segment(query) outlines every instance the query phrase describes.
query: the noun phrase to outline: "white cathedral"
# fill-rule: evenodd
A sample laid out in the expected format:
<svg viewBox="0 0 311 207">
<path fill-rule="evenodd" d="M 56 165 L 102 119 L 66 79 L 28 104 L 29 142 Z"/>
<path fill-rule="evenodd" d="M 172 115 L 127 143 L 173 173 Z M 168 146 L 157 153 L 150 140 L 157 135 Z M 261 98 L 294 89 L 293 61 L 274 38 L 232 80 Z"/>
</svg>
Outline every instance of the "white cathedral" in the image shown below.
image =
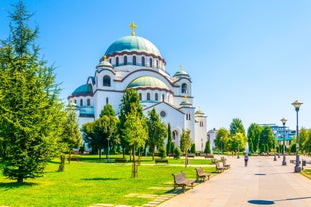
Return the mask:
<svg viewBox="0 0 311 207">
<path fill-rule="evenodd" d="M 155 45 L 143 37 L 135 36 L 134 30 L 137 26 L 133 23 L 129 25 L 132 29 L 131 36 L 126 36 L 119 39 L 112 43 L 108 48 L 103 58 L 101 58 L 93 76 L 88 76 L 86 84 L 80 86 L 68 97 L 68 101 L 76 104 L 78 111 L 78 118 L 80 126 L 86 122 L 90 122 L 99 117 L 101 111 L 106 104 L 111 104 L 117 114 L 119 113 L 119 107 L 125 90 L 129 88 L 135 89 L 139 95 L 141 104 L 145 115 L 154 108 L 160 116 L 165 125 L 170 124 L 172 133 L 172 140 L 178 147 L 180 144 L 180 137 L 183 129 L 187 129 L 191 130 L 191 137 L 196 147 L 196 151 L 203 151 L 207 140 L 207 118 L 199 108 L 197 111 L 193 104 L 192 88 L 191 85 L 192 81 L 188 73 L 181 68 L 172 77 L 167 73 L 165 68 L 166 62 Z"/>
</svg>

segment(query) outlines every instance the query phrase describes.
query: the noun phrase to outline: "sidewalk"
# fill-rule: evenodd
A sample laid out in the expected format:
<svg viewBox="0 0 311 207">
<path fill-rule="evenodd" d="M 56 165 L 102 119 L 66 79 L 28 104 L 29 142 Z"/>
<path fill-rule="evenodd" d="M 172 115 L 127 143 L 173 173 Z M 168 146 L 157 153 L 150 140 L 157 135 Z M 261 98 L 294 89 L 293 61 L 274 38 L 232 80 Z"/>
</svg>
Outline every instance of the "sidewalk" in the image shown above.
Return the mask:
<svg viewBox="0 0 311 207">
<path fill-rule="evenodd" d="M 244 167 L 243 155 L 239 160 L 235 157 L 227 157 L 227 163 L 231 165 L 231 169 L 221 174 L 211 178 L 210 180 L 195 187 L 195 188 L 177 196 L 159 205 L 158 207 L 233 207 L 254 207 L 258 206 L 289 207 L 311 207 L 311 181 L 298 173 L 294 173 L 294 165 L 289 161 L 295 159 L 293 155 L 286 157 L 287 162 L 287 166 L 282 166 L 282 157 L 278 158 L 277 161 L 273 161 L 273 156 L 265 157 L 249 157 L 248 167 Z"/>
</svg>

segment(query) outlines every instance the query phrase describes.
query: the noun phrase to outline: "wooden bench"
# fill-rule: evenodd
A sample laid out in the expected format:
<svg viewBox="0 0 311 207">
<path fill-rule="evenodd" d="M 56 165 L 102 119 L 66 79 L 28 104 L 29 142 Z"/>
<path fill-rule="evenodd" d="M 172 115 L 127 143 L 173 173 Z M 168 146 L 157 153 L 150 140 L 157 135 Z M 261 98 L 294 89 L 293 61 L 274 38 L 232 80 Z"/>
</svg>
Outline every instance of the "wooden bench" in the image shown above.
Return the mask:
<svg viewBox="0 0 311 207">
<path fill-rule="evenodd" d="M 206 177 L 209 181 L 210 174 L 204 172 L 203 168 L 201 167 L 199 168 L 195 168 L 196 172 L 196 178 L 197 180 L 202 179 L 203 181 L 203 183 L 206 179 Z"/>
<path fill-rule="evenodd" d="M 184 193 L 186 185 L 187 186 L 191 186 L 189 187 L 193 188 L 193 183 L 194 185 L 195 180 L 188 180 L 187 181 L 186 176 L 184 172 L 181 172 L 177 174 L 172 174 L 174 178 L 174 189 L 175 191 L 177 187 L 182 187 Z"/>
<path fill-rule="evenodd" d="M 210 154 L 207 154 L 203 157 L 208 158 L 214 158 L 214 155 Z"/>
<path fill-rule="evenodd" d="M 221 167 L 219 163 L 221 162 L 217 162 L 215 163 L 216 169 L 216 171 L 219 172 L 223 172 L 225 168 L 222 166 Z"/>
<path fill-rule="evenodd" d="M 160 163 L 164 163 L 168 164 L 168 159 L 155 159 L 155 164 Z"/>
<path fill-rule="evenodd" d="M 116 163 L 127 163 L 128 162 L 126 158 L 115 158 L 114 161 Z"/>
<path fill-rule="evenodd" d="M 230 164 L 227 164 L 226 161 L 227 159 L 223 157 L 222 156 L 221 160 L 223 164 L 223 166 L 225 170 L 230 168 Z"/>
<path fill-rule="evenodd" d="M 194 153 L 190 153 L 187 155 L 190 159 L 191 156 L 191 158 L 195 158 L 195 154 Z"/>
</svg>

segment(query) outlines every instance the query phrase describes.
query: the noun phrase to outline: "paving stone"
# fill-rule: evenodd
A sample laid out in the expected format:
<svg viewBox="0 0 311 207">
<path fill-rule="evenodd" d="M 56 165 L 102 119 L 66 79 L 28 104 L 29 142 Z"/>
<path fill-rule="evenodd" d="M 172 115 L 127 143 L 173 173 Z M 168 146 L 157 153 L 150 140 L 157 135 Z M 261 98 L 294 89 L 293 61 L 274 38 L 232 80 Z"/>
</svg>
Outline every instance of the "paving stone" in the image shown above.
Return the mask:
<svg viewBox="0 0 311 207">
<path fill-rule="evenodd" d="M 154 198 L 158 196 L 154 194 L 153 194 L 142 194 L 137 197 L 142 198 Z"/>
<path fill-rule="evenodd" d="M 130 193 L 130 194 L 124 196 L 127 197 L 136 197 L 141 194 L 134 193 Z"/>
</svg>

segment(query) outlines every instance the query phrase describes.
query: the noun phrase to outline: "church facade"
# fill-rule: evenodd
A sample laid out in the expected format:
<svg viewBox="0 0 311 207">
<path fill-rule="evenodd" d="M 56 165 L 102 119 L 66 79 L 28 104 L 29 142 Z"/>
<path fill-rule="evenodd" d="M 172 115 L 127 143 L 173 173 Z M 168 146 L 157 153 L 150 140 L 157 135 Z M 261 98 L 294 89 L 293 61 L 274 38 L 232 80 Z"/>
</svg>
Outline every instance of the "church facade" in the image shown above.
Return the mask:
<svg viewBox="0 0 311 207">
<path fill-rule="evenodd" d="M 196 151 L 203 151 L 207 140 L 207 118 L 199 108 L 197 111 L 193 105 L 192 86 L 192 82 L 188 73 L 181 68 L 171 77 L 165 68 L 166 62 L 158 49 L 153 43 L 146 39 L 135 35 L 134 30 L 136 26 L 132 22 L 132 34 L 121 38 L 117 40 L 110 45 L 105 53 L 104 57 L 100 59 L 99 64 L 95 67 L 94 75 L 88 77 L 86 83 L 76 88 L 68 98 L 68 102 L 73 102 L 77 107 L 80 126 L 86 122 L 90 122 L 99 117 L 101 111 L 106 104 L 111 104 L 117 114 L 119 113 L 119 107 L 125 90 L 130 88 L 134 89 L 138 92 L 145 116 L 154 108 L 160 116 L 162 120 L 165 124 L 170 124 L 172 133 L 173 142 L 178 146 L 180 145 L 180 137 L 183 129 L 189 129 L 191 132 L 191 137 L 196 147 Z"/>
</svg>

